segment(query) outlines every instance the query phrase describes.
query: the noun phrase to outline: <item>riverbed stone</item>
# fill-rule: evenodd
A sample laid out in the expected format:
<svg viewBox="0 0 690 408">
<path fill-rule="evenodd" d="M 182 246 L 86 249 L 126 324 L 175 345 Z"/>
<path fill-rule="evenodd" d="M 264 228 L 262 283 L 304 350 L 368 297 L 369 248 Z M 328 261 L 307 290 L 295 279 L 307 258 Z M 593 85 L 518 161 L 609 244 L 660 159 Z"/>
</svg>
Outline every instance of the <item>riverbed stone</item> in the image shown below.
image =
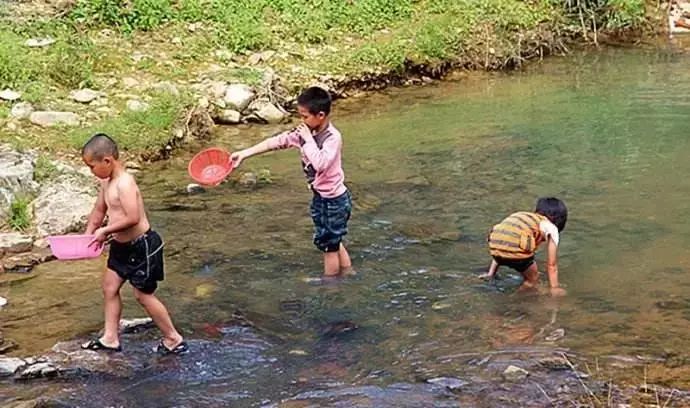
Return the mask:
<svg viewBox="0 0 690 408">
<path fill-rule="evenodd" d="M 33 248 L 33 240 L 31 236 L 23 234 L 16 232 L 10 232 L 8 233 L 0 233 L 0 255 L 11 253 L 19 253 L 29 251 Z"/>
<path fill-rule="evenodd" d="M 83 89 L 75 90 L 69 93 L 69 97 L 75 101 L 81 103 L 87 104 L 105 95 L 104 93 L 87 88 Z"/>
<path fill-rule="evenodd" d="M 146 317 L 145 318 L 141 318 L 121 319 L 119 323 L 119 328 L 121 332 L 126 333 L 131 333 L 135 332 L 152 327 L 153 325 L 153 319 Z"/>
<path fill-rule="evenodd" d="M 1 91 L 0 92 L 0 99 L 3 100 L 11 102 L 18 100 L 21 98 L 21 93 L 10 89 L 5 89 Z"/>
<path fill-rule="evenodd" d="M 0 359 L 0 377 L 12 376 L 21 368 L 27 364 L 23 359 L 19 358 L 11 357 L 4 357 Z"/>
<path fill-rule="evenodd" d="M 256 95 L 250 86 L 243 84 L 231 84 L 226 87 L 223 99 L 227 107 L 238 111 L 242 111 L 248 107 L 250 103 Z"/>
<path fill-rule="evenodd" d="M 270 124 L 276 124 L 281 123 L 287 119 L 289 115 L 286 111 L 264 98 L 260 98 L 252 102 L 249 106 L 249 111 L 253 113 L 258 118 Z"/>
<path fill-rule="evenodd" d="M 258 179 L 256 174 L 252 172 L 244 172 L 241 176 L 239 182 L 242 185 L 246 187 L 253 187 L 257 185 Z"/>
<path fill-rule="evenodd" d="M 156 91 L 169 94 L 173 96 L 177 96 L 181 95 L 176 85 L 169 81 L 165 81 L 155 84 L 152 88 Z"/>
<path fill-rule="evenodd" d="M 522 381 L 528 377 L 529 372 L 519 367 L 513 365 L 509 365 L 502 373 L 503 378 L 507 381 L 517 382 Z"/>
<path fill-rule="evenodd" d="M 77 126 L 80 124 L 80 119 L 78 115 L 72 112 L 44 111 L 36 111 L 30 114 L 29 119 L 35 125 L 43 127 L 50 127 L 58 125 Z"/>
<path fill-rule="evenodd" d="M 24 369 L 19 372 L 18 376 L 22 379 L 43 378 L 56 376 L 58 373 L 58 368 L 52 364 L 48 362 L 41 362 L 31 365 Z"/>
<path fill-rule="evenodd" d="M 432 378 L 425 381 L 432 384 L 439 385 L 445 387 L 450 390 L 455 390 L 459 389 L 468 384 L 468 382 L 452 377 L 439 377 L 435 378 Z"/>
<path fill-rule="evenodd" d="M 238 111 L 231 109 L 219 109 L 215 114 L 213 119 L 216 123 L 225 124 L 237 124 L 241 122 L 241 115 Z"/>
<path fill-rule="evenodd" d="M 74 175 L 60 175 L 42 188 L 35 202 L 34 210 L 37 230 L 41 236 L 58 235 L 81 231 L 85 227 L 88 215 L 93 207 L 97 193 L 94 183 L 87 179 Z"/>
<path fill-rule="evenodd" d="M 206 190 L 200 185 L 195 183 L 191 183 L 187 185 L 186 190 L 187 193 L 192 195 L 195 194 L 200 194 L 205 192 Z"/>
<path fill-rule="evenodd" d="M 31 103 L 25 102 L 19 102 L 12 106 L 10 113 L 10 117 L 17 119 L 21 119 L 20 120 L 29 118 L 34 109 Z"/>
</svg>

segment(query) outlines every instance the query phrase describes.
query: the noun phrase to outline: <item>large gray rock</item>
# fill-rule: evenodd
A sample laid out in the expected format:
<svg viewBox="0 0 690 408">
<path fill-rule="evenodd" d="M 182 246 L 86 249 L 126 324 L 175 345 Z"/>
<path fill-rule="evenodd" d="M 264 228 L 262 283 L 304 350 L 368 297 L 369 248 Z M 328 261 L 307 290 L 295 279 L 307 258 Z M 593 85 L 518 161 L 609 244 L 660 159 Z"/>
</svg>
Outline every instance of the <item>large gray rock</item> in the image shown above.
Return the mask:
<svg viewBox="0 0 690 408">
<path fill-rule="evenodd" d="M 0 377 L 7 376 L 11 376 L 15 374 L 20 368 L 26 365 L 26 363 L 23 359 L 10 357 L 4 357 L 0 359 Z"/>
<path fill-rule="evenodd" d="M 28 47 L 33 48 L 37 48 L 46 47 L 55 43 L 57 41 L 56 40 L 50 37 L 45 37 L 41 38 L 32 38 L 25 41 L 25 45 Z"/>
<path fill-rule="evenodd" d="M 0 233 L 0 257 L 4 254 L 13 253 L 19 253 L 26 252 L 30 251 L 33 247 L 33 240 L 31 236 L 30 236 L 15 232 L 11 232 L 9 233 Z"/>
<path fill-rule="evenodd" d="M 41 236 L 57 235 L 80 231 L 85 227 L 88 216 L 95 202 L 97 191 L 92 181 L 77 174 L 61 175 L 51 181 L 41 189 L 39 195 L 35 201 L 34 210 L 37 230 Z"/>
<path fill-rule="evenodd" d="M 242 84 L 232 84 L 227 86 L 223 99 L 227 107 L 241 112 L 249 106 L 250 102 L 254 99 L 255 95 L 254 91 L 248 85 Z"/>
<path fill-rule="evenodd" d="M 261 98 L 253 101 L 249 107 L 249 110 L 258 118 L 270 124 L 277 124 L 283 122 L 288 118 L 289 114 L 281 108 L 272 103 L 267 99 Z"/>
<path fill-rule="evenodd" d="M 70 112 L 42 111 L 37 111 L 30 114 L 29 119 L 33 124 L 43 127 L 50 127 L 58 125 L 77 126 L 80 124 L 80 119 L 77 114 Z"/>
</svg>

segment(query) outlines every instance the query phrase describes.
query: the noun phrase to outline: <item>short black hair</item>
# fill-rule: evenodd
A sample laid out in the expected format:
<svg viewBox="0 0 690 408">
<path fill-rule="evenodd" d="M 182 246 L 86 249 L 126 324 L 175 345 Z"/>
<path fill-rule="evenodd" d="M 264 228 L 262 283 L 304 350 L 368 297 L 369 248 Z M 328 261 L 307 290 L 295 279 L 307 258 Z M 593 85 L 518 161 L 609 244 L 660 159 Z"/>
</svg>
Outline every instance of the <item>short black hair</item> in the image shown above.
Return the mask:
<svg viewBox="0 0 690 408">
<path fill-rule="evenodd" d="M 557 198 L 553 197 L 543 197 L 538 199 L 535 212 L 546 217 L 558 228 L 559 232 L 565 229 L 568 216 L 568 211 L 564 202 Z"/>
<path fill-rule="evenodd" d="M 298 104 L 307 108 L 311 114 L 316 115 L 322 112 L 326 115 L 330 114 L 332 102 L 332 99 L 328 91 L 327 91 L 322 88 L 314 86 L 315 87 L 309 87 L 300 94 L 297 99 Z"/>
<path fill-rule="evenodd" d="M 117 144 L 112 138 L 104 133 L 96 133 L 86 142 L 82 148 L 82 156 L 90 155 L 95 159 L 100 161 L 107 156 L 112 156 L 115 160 L 119 159 L 119 152 Z"/>
</svg>

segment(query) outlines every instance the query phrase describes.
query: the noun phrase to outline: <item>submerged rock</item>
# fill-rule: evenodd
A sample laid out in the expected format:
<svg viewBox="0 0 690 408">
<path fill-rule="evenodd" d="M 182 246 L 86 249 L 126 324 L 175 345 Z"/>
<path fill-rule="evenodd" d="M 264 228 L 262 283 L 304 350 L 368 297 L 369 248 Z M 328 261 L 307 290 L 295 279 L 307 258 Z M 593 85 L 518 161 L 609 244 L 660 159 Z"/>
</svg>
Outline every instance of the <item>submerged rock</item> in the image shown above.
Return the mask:
<svg viewBox="0 0 690 408">
<path fill-rule="evenodd" d="M 0 359 L 0 377 L 7 376 L 11 376 L 15 374 L 20 368 L 24 367 L 27 363 L 23 359 L 11 357 L 4 357 Z"/>
<path fill-rule="evenodd" d="M 519 367 L 513 365 L 509 365 L 502 373 L 503 378 L 507 381 L 511 381 L 515 382 L 522 381 L 528 377 L 529 372 Z"/>
<path fill-rule="evenodd" d="M 439 377 L 435 378 L 429 379 L 425 382 L 432 384 L 443 386 L 450 390 L 454 390 L 459 389 L 463 386 L 468 384 L 468 382 L 461 380 L 457 378 L 449 377 Z"/>
</svg>

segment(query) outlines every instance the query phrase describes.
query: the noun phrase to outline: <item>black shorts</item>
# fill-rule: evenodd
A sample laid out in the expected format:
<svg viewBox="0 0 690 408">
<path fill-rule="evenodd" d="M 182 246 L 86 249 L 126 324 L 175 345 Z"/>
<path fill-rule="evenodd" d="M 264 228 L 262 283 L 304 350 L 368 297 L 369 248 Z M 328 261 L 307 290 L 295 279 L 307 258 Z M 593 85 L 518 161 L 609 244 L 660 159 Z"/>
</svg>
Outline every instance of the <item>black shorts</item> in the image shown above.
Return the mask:
<svg viewBox="0 0 690 408">
<path fill-rule="evenodd" d="M 534 256 L 524 259 L 508 259 L 494 256 L 493 259 L 497 262 L 499 266 L 505 266 L 513 269 L 521 273 L 525 272 L 535 261 Z"/>
<path fill-rule="evenodd" d="M 164 280 L 163 248 L 164 244 L 159 234 L 154 231 L 150 230 L 133 241 L 122 243 L 115 241 L 111 242 L 107 264 L 108 268 L 116 272 L 121 279 L 129 281 L 131 285 L 142 292 L 149 294 L 154 293 L 157 288 L 157 282 Z"/>
<path fill-rule="evenodd" d="M 336 198 L 325 198 L 315 193 L 310 208 L 310 212 L 314 225 L 314 236 L 313 241 L 316 247 L 324 252 L 338 252 L 342 239 L 348 232 L 347 224 L 351 216 L 352 204 L 350 192 L 347 191 Z"/>
</svg>

